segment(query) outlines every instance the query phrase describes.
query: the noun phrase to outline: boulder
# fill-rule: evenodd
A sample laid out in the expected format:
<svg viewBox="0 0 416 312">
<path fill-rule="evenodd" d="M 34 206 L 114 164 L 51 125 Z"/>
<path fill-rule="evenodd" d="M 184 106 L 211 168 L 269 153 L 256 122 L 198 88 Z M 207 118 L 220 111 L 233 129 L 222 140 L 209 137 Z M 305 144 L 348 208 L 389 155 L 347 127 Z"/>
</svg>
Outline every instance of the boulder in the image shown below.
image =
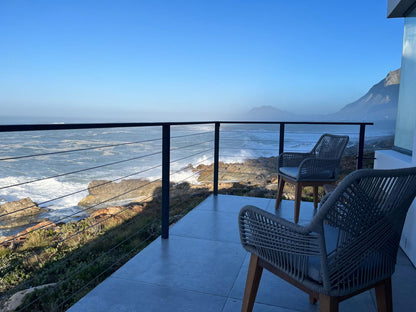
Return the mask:
<svg viewBox="0 0 416 312">
<path fill-rule="evenodd" d="M 125 204 L 125 203 L 143 200 L 150 200 L 156 189 L 161 187 L 161 181 L 152 182 L 145 179 L 129 179 L 127 180 L 123 180 L 118 183 L 104 180 L 94 180 L 89 183 L 88 188 L 89 195 L 88 195 L 77 204 L 81 206 L 85 207 L 96 206 L 96 208 L 101 208 L 110 206 L 114 206 L 114 204 Z"/>
<path fill-rule="evenodd" d="M 38 220 L 39 214 L 46 211 L 46 209 L 41 208 L 28 197 L 20 200 L 6 203 L 0 206 L 0 228 L 10 228 L 30 224 L 35 222 Z"/>
<path fill-rule="evenodd" d="M 39 290 L 43 288 L 49 287 L 53 287 L 57 284 L 55 283 L 49 283 L 51 284 L 47 284 L 33 287 L 20 291 L 19 291 L 6 300 L 1 308 L 1 311 L 16 311 L 17 308 L 23 303 L 25 296 L 35 291 L 35 290 Z"/>
</svg>

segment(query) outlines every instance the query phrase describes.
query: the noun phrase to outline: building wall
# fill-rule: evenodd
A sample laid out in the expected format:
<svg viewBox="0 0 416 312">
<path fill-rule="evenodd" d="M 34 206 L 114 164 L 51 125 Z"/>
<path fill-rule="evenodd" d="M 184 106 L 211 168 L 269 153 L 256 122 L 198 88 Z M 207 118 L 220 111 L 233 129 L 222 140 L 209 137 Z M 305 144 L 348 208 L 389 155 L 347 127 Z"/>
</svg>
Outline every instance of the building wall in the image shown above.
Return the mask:
<svg viewBox="0 0 416 312">
<path fill-rule="evenodd" d="M 416 123 L 416 9 L 414 9 L 405 19 L 404 27 L 402 60 L 401 79 L 399 94 L 399 100 L 396 127 L 396 132 L 394 144 L 399 147 L 412 151 L 413 149 L 413 141 Z"/>
<path fill-rule="evenodd" d="M 416 166 L 416 60 L 416 0 L 388 0 L 388 17 L 405 17 L 403 41 L 403 48 L 398 110 L 395 138 L 395 146 L 403 148 L 412 152 L 412 156 L 407 155 L 391 150 L 376 151 L 374 169 L 389 169 Z M 401 238 L 400 245 L 411 261 L 416 267 L 416 199 L 412 204 L 407 214 Z"/>
<path fill-rule="evenodd" d="M 415 267 L 416 265 L 416 200 L 414 200 L 407 214 L 401 238 L 400 245 L 403 250 L 407 255 Z M 379 151 L 376 151 L 375 156 L 374 169 L 391 169 L 411 167 L 416 165 L 416 152 L 415 152 L 412 160 L 412 156 L 407 155 L 391 150 L 383 150 Z"/>
</svg>

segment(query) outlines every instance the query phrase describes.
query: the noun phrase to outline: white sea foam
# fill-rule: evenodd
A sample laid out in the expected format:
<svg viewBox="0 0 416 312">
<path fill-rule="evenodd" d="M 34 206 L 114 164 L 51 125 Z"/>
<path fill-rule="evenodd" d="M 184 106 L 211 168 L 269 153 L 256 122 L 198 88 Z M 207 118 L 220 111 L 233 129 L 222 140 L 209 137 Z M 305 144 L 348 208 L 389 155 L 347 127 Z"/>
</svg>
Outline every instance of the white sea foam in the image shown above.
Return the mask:
<svg viewBox="0 0 416 312">
<path fill-rule="evenodd" d="M 46 202 L 48 202 L 40 206 L 55 209 L 60 209 L 77 206 L 78 202 L 87 195 L 86 185 L 81 183 L 60 181 L 57 179 L 53 178 L 28 184 L 26 184 L 5 188 L 0 190 L 0 199 L 1 203 L 18 200 L 23 198 L 30 197 L 35 202 L 40 204 Z M 23 183 L 34 179 L 30 177 L 6 177 L 4 178 L 0 178 L 0 185 L 3 187 Z M 80 191 L 79 193 L 55 200 L 51 201 L 53 199 L 67 195 Z"/>
</svg>

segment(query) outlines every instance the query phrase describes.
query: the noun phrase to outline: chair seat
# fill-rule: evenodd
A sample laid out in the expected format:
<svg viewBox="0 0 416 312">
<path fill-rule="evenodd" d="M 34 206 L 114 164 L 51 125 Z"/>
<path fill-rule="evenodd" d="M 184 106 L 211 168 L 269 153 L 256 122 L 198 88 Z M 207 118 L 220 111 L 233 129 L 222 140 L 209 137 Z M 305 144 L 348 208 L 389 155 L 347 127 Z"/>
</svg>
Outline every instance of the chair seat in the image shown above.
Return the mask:
<svg viewBox="0 0 416 312">
<path fill-rule="evenodd" d="M 286 175 L 295 178 L 293 179 L 298 179 L 299 167 L 282 167 L 278 169 L 280 170 L 280 172 Z"/>
<path fill-rule="evenodd" d="M 330 181 L 334 180 L 334 171 L 332 170 L 322 170 L 318 173 L 315 173 L 312 178 L 307 180 L 314 181 Z M 299 167 L 280 167 L 279 169 L 279 173 L 292 178 L 295 180 L 299 180 Z"/>
<path fill-rule="evenodd" d="M 321 259 L 318 257 L 309 257 L 308 268 L 308 276 L 312 279 L 319 283 L 323 283 L 323 276 L 321 263 Z M 334 251 L 337 246 L 338 234 L 338 229 L 328 225 L 324 225 L 324 234 L 327 252 L 328 254 L 333 251 Z"/>
</svg>

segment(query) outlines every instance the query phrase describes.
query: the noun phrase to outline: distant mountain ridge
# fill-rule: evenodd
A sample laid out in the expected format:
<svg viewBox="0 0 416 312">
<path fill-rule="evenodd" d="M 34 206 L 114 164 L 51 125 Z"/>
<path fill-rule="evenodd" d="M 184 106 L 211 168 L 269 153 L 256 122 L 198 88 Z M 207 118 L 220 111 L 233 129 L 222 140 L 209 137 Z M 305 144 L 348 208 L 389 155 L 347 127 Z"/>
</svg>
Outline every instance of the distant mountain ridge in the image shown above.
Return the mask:
<svg viewBox="0 0 416 312">
<path fill-rule="evenodd" d="M 256 107 L 250 110 L 247 114 L 248 118 L 254 120 L 303 121 L 363 121 L 376 122 L 393 128 L 396 120 L 401 70 L 397 69 L 388 73 L 386 77 L 370 88 L 368 92 L 358 100 L 344 106 L 342 109 L 335 113 L 324 115 L 303 115 L 287 112 L 270 105 L 266 106 Z"/>
<path fill-rule="evenodd" d="M 396 120 L 398 101 L 401 69 L 393 71 L 389 72 L 385 78 L 375 85 L 363 96 L 356 101 L 349 104 L 342 108 L 339 112 L 332 114 L 333 118 L 337 118 L 339 120 L 371 121 L 386 120 Z"/>
</svg>

